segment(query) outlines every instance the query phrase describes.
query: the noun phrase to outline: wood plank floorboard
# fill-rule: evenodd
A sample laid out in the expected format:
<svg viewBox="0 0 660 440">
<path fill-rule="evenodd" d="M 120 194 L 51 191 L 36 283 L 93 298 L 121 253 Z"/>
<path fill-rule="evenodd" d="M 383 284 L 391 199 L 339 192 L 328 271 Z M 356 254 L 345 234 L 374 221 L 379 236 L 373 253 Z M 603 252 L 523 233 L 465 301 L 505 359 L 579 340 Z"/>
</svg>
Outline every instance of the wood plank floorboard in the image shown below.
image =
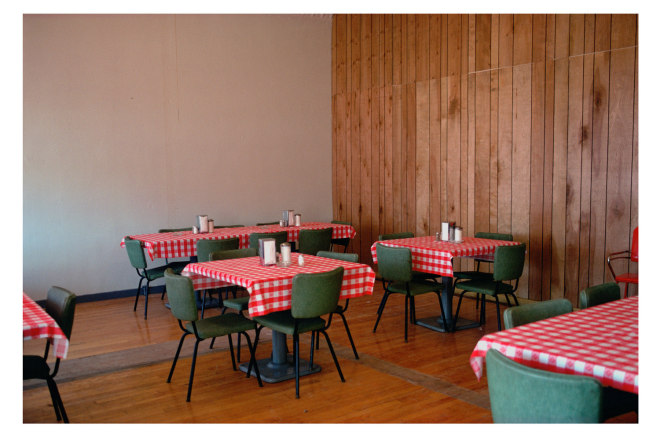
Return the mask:
<svg viewBox="0 0 660 440">
<path fill-rule="evenodd" d="M 294 381 L 287 381 L 258 387 L 256 380 L 232 369 L 226 338 L 217 340 L 213 350 L 208 350 L 209 341 L 201 342 L 190 403 L 185 402 L 193 343 L 191 337 L 187 340 L 170 384 L 166 380 L 181 332 L 174 318 L 157 295 L 150 297 L 148 320 L 143 319 L 143 299 L 133 313 L 133 298 L 125 298 L 78 304 L 68 358 L 62 362 L 56 380 L 71 423 L 491 423 L 486 377 L 478 382 L 469 364 L 469 356 L 480 337 L 497 329 L 494 304 L 487 304 L 487 319 L 484 327 L 448 334 L 435 332 L 419 326 L 410 326 L 408 344 L 403 341 L 403 296 L 394 295 L 389 299 L 376 333 L 372 331 L 383 290 L 377 283 L 374 295 L 352 299 L 346 316 L 361 359 L 355 360 L 341 320 L 334 320 L 329 330 L 346 382 L 341 382 L 324 339 L 313 360 L 323 368 L 320 373 L 300 378 L 300 399 L 295 399 Z M 23 394 L 23 423 L 56 423 L 47 387 L 43 382 L 25 380 Z M 416 298 L 417 318 L 437 315 L 440 311 L 434 294 Z M 270 334 L 264 329 L 257 350 L 257 358 L 269 357 L 271 348 Z M 45 341 L 24 341 L 24 354 L 42 354 Z M 477 320 L 474 300 L 463 301 L 461 317 Z M 301 337 L 301 354 L 306 360 L 309 355 L 309 335 Z M 614 421 L 637 423 L 636 414 L 630 414 Z M 243 341 L 242 362 L 249 358 Z M 209 309 L 208 316 L 219 313 L 219 309 Z"/>
</svg>

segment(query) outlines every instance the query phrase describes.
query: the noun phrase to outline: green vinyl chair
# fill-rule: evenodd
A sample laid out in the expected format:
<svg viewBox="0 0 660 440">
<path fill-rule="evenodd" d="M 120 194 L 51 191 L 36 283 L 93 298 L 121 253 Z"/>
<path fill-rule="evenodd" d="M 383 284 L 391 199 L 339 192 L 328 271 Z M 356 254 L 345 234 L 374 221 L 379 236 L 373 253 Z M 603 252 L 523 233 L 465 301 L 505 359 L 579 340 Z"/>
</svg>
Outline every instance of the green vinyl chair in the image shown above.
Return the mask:
<svg viewBox="0 0 660 440">
<path fill-rule="evenodd" d="M 331 250 L 335 252 L 335 246 L 342 246 L 343 248 L 343 252 L 346 252 L 348 247 L 350 243 L 350 238 L 335 238 L 331 239 L 331 246 L 332 244 Z M 353 225 L 349 222 L 339 221 L 338 220 L 334 220 L 330 222 L 333 224 L 337 224 L 348 225 L 352 226 Z"/>
<path fill-rule="evenodd" d="M 199 343 L 205 339 L 224 336 L 228 337 L 233 369 L 236 371 L 236 363 L 234 357 L 231 335 L 235 333 L 243 334 L 247 341 L 251 356 L 249 365 L 254 367 L 259 386 L 263 386 L 258 368 L 255 359 L 255 350 L 247 331 L 256 329 L 256 323 L 239 314 L 231 313 L 208 318 L 198 319 L 198 314 L 192 280 L 176 274 L 169 268 L 164 274 L 172 313 L 177 320 L 180 328 L 183 332 L 167 379 L 167 384 L 171 381 L 184 339 L 189 335 L 194 335 L 196 340 L 193 354 L 186 402 L 190 401 L 198 348 Z"/>
<path fill-rule="evenodd" d="M 340 316 L 342 320 L 354 354 L 355 358 L 359 359 L 357 351 L 344 313 L 348 310 L 349 300 L 347 298 L 344 305 L 337 305 L 336 309 L 330 315 L 328 319 L 328 326 L 330 326 L 333 315 L 336 314 Z M 327 251 L 319 251 L 316 256 L 356 263 L 359 261 L 359 256 L 355 253 L 343 253 Z M 319 346 L 319 335 L 317 332 L 317 350 Z"/>
<path fill-rule="evenodd" d="M 503 318 L 505 329 L 509 329 L 515 327 L 533 322 L 572 312 L 574 308 L 568 299 L 563 298 L 559 299 L 551 300 L 510 307 L 503 312 Z"/>
<path fill-rule="evenodd" d="M 376 248 L 379 272 L 385 285 L 385 292 L 378 309 L 378 315 L 372 332 L 375 333 L 389 295 L 393 293 L 405 295 L 404 332 L 404 341 L 408 341 L 408 318 L 412 323 L 416 323 L 416 318 L 414 298 L 421 294 L 435 292 L 438 298 L 443 324 L 447 328 L 441 299 L 442 285 L 437 282 L 417 279 L 413 278 L 411 249 L 407 248 L 386 246 L 378 243 Z"/>
<path fill-rule="evenodd" d="M 602 386 L 597 379 L 585 376 L 554 373 L 525 366 L 511 360 L 495 349 L 489 349 L 486 355 L 486 365 L 492 417 L 495 423 L 599 423 L 604 419 L 602 410 L 603 394 Z"/>
<path fill-rule="evenodd" d="M 55 364 L 52 373 L 48 364 L 48 359 L 50 344 L 50 340 L 47 340 L 44 356 L 28 355 L 23 355 L 23 380 L 38 379 L 46 381 L 50 394 L 57 420 L 63 420 L 64 424 L 69 422 L 60 394 L 54 379 L 58 371 L 60 362 L 60 358 L 56 358 Z M 76 295 L 64 288 L 53 286 L 48 291 L 45 309 L 48 314 L 54 319 L 68 340 L 70 341 L 75 311 L 76 299 Z"/>
<path fill-rule="evenodd" d="M 414 232 L 400 232 L 396 233 L 380 234 L 377 241 L 379 241 L 410 238 L 414 238 Z M 414 280 L 435 280 L 438 276 L 438 275 L 426 273 L 418 271 L 412 271 Z M 377 279 L 379 279 L 383 282 L 383 286 L 385 289 L 385 281 L 379 273 L 377 275 Z"/>
<path fill-rule="evenodd" d="M 579 293 L 579 308 L 582 309 L 621 299 L 620 289 L 617 283 L 613 282 L 604 283 L 604 284 L 588 287 Z"/>
<path fill-rule="evenodd" d="M 298 252 L 310 255 L 315 255 L 320 251 L 330 251 L 332 245 L 331 241 L 333 232 L 333 228 L 323 228 L 325 229 L 311 230 L 300 230 L 299 237 Z"/>
<path fill-rule="evenodd" d="M 198 262 L 206 262 L 210 261 L 210 256 L 213 252 L 225 250 L 239 249 L 239 237 L 231 237 L 233 238 L 221 239 L 202 239 L 197 241 L 196 246 L 196 250 Z M 207 294 L 211 300 L 211 292 L 205 289 L 202 295 L 201 310 L 201 316 L 203 319 L 204 315 Z M 227 290 L 226 296 L 228 296 L 228 288 Z"/>
<path fill-rule="evenodd" d="M 276 251 L 279 251 L 280 245 L 288 240 L 288 233 L 285 231 L 279 231 L 281 232 L 265 233 L 253 233 L 249 235 L 249 248 L 259 249 L 259 239 L 270 238 L 274 238 L 276 241 Z"/>
<path fill-rule="evenodd" d="M 481 270 L 481 263 L 493 263 L 492 259 L 476 258 L 473 259 L 477 262 L 476 270 L 468 271 L 458 271 L 453 273 L 454 283 L 464 280 L 475 279 L 492 279 L 492 272 L 489 272 Z M 513 241 L 513 234 L 484 232 L 475 232 L 475 238 L 479 238 L 510 241 Z M 481 295 L 477 292 L 475 306 L 478 310 Z"/>
<path fill-rule="evenodd" d="M 179 274 L 188 263 L 184 262 L 171 263 L 156 267 L 148 268 L 146 258 L 140 241 L 131 239 L 128 235 L 124 239 L 125 246 L 130 262 L 140 278 L 136 294 L 134 305 L 134 311 L 136 311 L 141 289 L 144 290 L 145 303 L 144 314 L 144 319 L 147 319 L 148 304 L 148 300 L 150 292 L 150 282 L 164 277 L 165 270 L 170 269 Z M 160 296 L 163 300 L 166 288 Z M 146 280 L 145 287 L 141 284 Z"/>
<path fill-rule="evenodd" d="M 276 225 L 279 225 L 279 221 L 274 221 L 276 222 L 266 222 L 256 223 L 256 226 Z"/>
<path fill-rule="evenodd" d="M 485 322 L 485 295 L 489 295 L 495 297 L 497 312 L 498 330 L 501 330 L 500 305 L 498 295 L 503 294 L 510 307 L 509 294 L 514 298 L 516 305 L 519 305 L 517 297 L 514 293 L 517 291 L 519 279 L 522 274 L 524 266 L 526 245 L 524 243 L 519 245 L 505 246 L 499 246 L 495 249 L 493 279 L 473 279 L 459 282 L 455 284 L 454 288 L 458 290 L 462 290 L 456 310 L 454 322 L 458 320 L 460 308 L 463 297 L 466 292 L 473 292 L 481 294 L 481 304 L 480 323 L 482 326 Z M 515 284 L 508 284 L 513 281 Z"/>
<path fill-rule="evenodd" d="M 223 250 L 212 252 L 210 255 L 210 261 L 220 260 L 242 258 L 253 257 L 257 255 L 257 250 L 252 248 L 241 249 Z M 226 298 L 223 302 L 222 315 L 226 312 L 228 308 L 234 309 L 239 313 L 243 315 L 245 310 L 248 310 L 249 300 L 249 295 L 236 297 L 237 290 L 237 286 L 232 286 L 230 287 L 233 292 L 233 298 Z M 240 362 L 241 335 L 239 333 L 237 337 L 237 361 Z M 210 347 L 212 349 L 215 341 L 214 337 L 211 342 Z"/>
<path fill-rule="evenodd" d="M 256 333 L 255 344 L 258 344 L 259 334 L 264 327 L 289 335 L 293 335 L 295 366 L 295 378 L 296 398 L 299 398 L 299 335 L 303 333 L 312 332 L 311 342 L 310 367 L 313 363 L 314 343 L 314 332 L 319 332 L 324 335 L 332 356 L 341 381 L 345 382 L 342 372 L 329 337 L 326 331 L 329 326 L 321 316 L 335 311 L 338 303 L 343 278 L 344 268 L 339 267 L 328 272 L 316 273 L 301 273 L 294 276 L 292 282 L 291 309 L 254 317 L 259 326 Z M 248 367 L 248 375 L 251 368 Z"/>
<path fill-rule="evenodd" d="M 233 228 L 235 228 L 244 227 L 244 225 L 240 224 L 235 224 L 233 225 L 222 225 L 214 226 L 214 229 Z"/>
</svg>

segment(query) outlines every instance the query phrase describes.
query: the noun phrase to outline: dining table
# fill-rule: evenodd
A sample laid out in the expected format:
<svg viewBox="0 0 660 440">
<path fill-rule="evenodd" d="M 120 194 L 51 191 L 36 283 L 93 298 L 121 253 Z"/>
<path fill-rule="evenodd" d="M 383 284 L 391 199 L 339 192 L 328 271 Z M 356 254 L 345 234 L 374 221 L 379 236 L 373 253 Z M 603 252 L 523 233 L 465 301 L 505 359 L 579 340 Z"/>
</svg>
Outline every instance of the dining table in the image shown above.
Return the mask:
<svg viewBox="0 0 660 440">
<path fill-rule="evenodd" d="M 300 254 L 293 252 L 291 256 L 291 263 L 262 266 L 260 256 L 192 263 L 188 264 L 181 273 L 185 276 L 198 276 L 244 287 L 249 295 L 248 314 L 252 317 L 290 309 L 292 285 L 294 276 L 300 273 L 317 273 L 330 271 L 340 266 L 345 267 L 339 300 L 349 299 L 372 294 L 375 280 L 375 273 L 369 265 L 309 255 L 304 255 L 304 261 L 302 266 L 298 264 Z M 295 378 L 295 371 L 292 356 L 288 353 L 285 334 L 272 330 L 272 353 L 270 358 L 257 360 L 262 380 L 272 383 Z M 300 361 L 300 376 L 320 372 L 320 366 Z M 241 371 L 247 371 L 248 363 L 240 364 Z"/>
<path fill-rule="evenodd" d="M 64 333 L 55 320 L 44 309 L 25 293 L 23 293 L 23 340 L 29 340 L 43 338 L 47 338 L 53 346 L 53 353 L 58 358 L 66 358 L 69 346 L 69 342 Z"/>
<path fill-rule="evenodd" d="M 353 239 L 356 235 L 356 230 L 352 225 L 320 222 L 307 222 L 297 226 L 262 225 L 225 228 L 216 228 L 213 232 L 205 233 L 195 233 L 191 230 L 169 232 L 129 235 L 130 238 L 140 241 L 152 261 L 157 258 L 176 258 L 196 256 L 196 242 L 202 239 L 223 239 L 239 237 L 239 248 L 249 248 L 249 236 L 253 233 L 270 233 L 287 231 L 287 242 L 298 242 L 300 230 L 316 230 L 328 228 L 333 228 L 332 239 L 348 238 Z M 124 248 L 123 238 L 120 244 Z"/>
<path fill-rule="evenodd" d="M 478 380 L 483 376 L 485 356 L 488 350 L 495 349 L 516 362 L 534 368 L 552 372 L 594 377 L 606 386 L 630 393 L 639 394 L 639 346 L 638 297 L 629 297 L 550 318 L 485 335 L 477 343 L 470 357 L 470 364 Z"/>
<path fill-rule="evenodd" d="M 441 298 L 444 314 L 444 323 L 440 315 L 417 319 L 415 323 L 435 331 L 448 332 L 472 328 L 480 326 L 480 322 L 458 317 L 455 323 L 452 315 L 454 290 L 453 285 L 453 259 L 461 257 L 486 260 L 492 260 L 497 246 L 510 246 L 520 244 L 514 241 L 469 237 L 465 237 L 460 241 L 449 241 L 439 240 L 434 236 L 421 236 L 417 237 L 375 241 L 371 247 L 371 252 L 374 263 L 378 263 L 376 250 L 377 244 L 394 247 L 403 247 L 411 249 L 412 270 L 442 277 L 442 291 Z"/>
</svg>

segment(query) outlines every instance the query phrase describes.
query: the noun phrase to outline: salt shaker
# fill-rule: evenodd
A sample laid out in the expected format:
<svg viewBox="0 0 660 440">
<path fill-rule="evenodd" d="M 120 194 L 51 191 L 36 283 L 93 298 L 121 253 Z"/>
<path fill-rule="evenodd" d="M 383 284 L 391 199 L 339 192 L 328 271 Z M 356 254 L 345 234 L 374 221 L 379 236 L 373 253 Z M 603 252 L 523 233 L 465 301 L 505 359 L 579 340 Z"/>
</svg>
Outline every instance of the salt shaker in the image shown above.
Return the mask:
<svg viewBox="0 0 660 440">
<path fill-rule="evenodd" d="M 302 254 L 300 254 L 298 258 L 298 265 L 300 266 L 304 266 L 304 258 Z"/>
</svg>

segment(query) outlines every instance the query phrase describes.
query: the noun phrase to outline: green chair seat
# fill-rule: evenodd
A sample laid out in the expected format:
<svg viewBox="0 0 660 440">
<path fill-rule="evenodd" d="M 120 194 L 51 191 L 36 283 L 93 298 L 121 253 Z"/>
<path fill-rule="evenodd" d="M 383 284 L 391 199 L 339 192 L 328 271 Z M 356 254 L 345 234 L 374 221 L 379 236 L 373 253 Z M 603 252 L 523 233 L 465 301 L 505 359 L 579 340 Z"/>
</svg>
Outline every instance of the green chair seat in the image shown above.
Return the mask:
<svg viewBox="0 0 660 440">
<path fill-rule="evenodd" d="M 197 331 L 198 335 L 201 339 L 205 339 L 213 337 L 225 336 L 233 333 L 249 331 L 255 328 L 254 322 L 241 315 L 234 313 L 230 313 L 202 319 L 196 322 Z M 188 322 L 185 327 L 190 333 L 194 333 L 192 322 Z"/>
<path fill-rule="evenodd" d="M 525 366 L 512 361 L 497 350 L 492 349 L 487 352 L 486 357 L 488 385 L 492 416 L 495 423 L 598 423 L 603 420 L 602 403 L 603 391 L 601 385 L 597 379 L 585 376 L 554 373 Z"/>
<path fill-rule="evenodd" d="M 509 294 L 514 292 L 514 286 L 506 283 L 500 283 L 499 288 L 495 281 L 491 279 L 473 279 L 457 283 L 456 282 L 455 289 L 465 290 L 478 293 L 494 296 L 497 294 Z"/>
<path fill-rule="evenodd" d="M 326 323 L 321 317 L 314 318 L 300 319 L 296 320 L 291 314 L 290 310 L 286 310 L 268 314 L 268 315 L 253 317 L 254 321 L 265 327 L 272 328 L 270 329 L 289 335 L 295 334 L 296 324 L 298 325 L 297 329 L 299 333 L 305 333 L 322 329 L 325 327 Z"/>
<path fill-rule="evenodd" d="M 136 294 L 134 305 L 134 311 L 136 311 L 137 306 L 143 281 L 146 280 L 144 288 L 145 305 L 144 314 L 144 319 L 147 319 L 148 301 L 150 290 L 150 283 L 155 280 L 163 277 L 165 272 L 171 265 L 180 264 L 184 264 L 184 262 L 178 263 L 170 263 L 167 265 L 150 268 L 147 267 L 147 261 L 140 241 L 132 239 L 127 235 L 124 239 L 125 247 L 131 264 L 140 278 Z M 164 290 L 160 299 L 164 298 L 165 292 Z"/>
<path fill-rule="evenodd" d="M 241 296 L 243 297 L 232 298 L 228 298 L 223 301 L 223 307 L 234 309 L 240 311 L 247 310 L 249 302 L 249 296 Z"/>
<path fill-rule="evenodd" d="M 388 290 L 393 293 L 407 294 L 411 296 L 415 296 L 437 290 L 440 286 L 436 283 L 421 280 L 423 281 L 410 281 L 409 283 L 401 282 L 393 282 L 388 285 Z"/>
</svg>

